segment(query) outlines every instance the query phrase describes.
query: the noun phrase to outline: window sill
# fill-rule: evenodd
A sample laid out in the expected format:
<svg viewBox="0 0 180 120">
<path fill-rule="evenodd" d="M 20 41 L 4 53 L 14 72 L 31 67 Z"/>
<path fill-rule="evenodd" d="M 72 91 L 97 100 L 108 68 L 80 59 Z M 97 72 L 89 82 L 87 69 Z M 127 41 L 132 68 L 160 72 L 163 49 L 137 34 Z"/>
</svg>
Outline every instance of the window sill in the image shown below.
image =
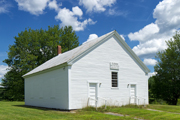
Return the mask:
<svg viewBox="0 0 180 120">
<path fill-rule="evenodd" d="M 119 89 L 119 87 L 111 87 L 111 89 Z"/>
</svg>

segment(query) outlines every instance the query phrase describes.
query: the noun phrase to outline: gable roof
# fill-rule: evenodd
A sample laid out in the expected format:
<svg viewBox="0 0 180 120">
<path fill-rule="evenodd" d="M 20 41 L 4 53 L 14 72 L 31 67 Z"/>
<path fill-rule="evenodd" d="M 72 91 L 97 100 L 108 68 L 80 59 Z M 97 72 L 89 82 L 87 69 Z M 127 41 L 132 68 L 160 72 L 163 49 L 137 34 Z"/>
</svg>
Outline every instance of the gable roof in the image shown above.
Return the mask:
<svg viewBox="0 0 180 120">
<path fill-rule="evenodd" d="M 71 50 L 58 55 L 42 64 L 31 71 L 27 73 L 24 75 L 22 76 L 25 77 L 31 75 L 35 73 L 36 73 L 47 70 L 54 67 L 61 65 L 65 63 L 68 65 L 72 65 L 73 61 L 75 60 L 83 54 L 90 50 L 94 47 L 99 44 L 113 35 L 117 35 L 116 36 L 119 40 L 130 53 L 141 66 L 143 68 L 145 73 L 151 72 L 150 71 L 147 67 L 137 56 L 127 44 L 120 36 L 115 30 L 114 30 L 102 36 L 97 38 L 90 41 L 88 41 L 82 44 L 82 45 L 75 48 Z"/>
</svg>

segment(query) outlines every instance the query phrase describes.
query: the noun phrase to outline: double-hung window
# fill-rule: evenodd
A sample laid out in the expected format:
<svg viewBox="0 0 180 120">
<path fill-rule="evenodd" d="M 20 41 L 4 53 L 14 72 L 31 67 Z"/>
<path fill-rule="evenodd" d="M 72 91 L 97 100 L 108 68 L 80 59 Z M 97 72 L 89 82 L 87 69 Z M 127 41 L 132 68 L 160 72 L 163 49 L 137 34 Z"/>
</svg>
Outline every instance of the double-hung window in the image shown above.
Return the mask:
<svg viewBox="0 0 180 120">
<path fill-rule="evenodd" d="M 112 87 L 118 87 L 118 72 L 111 72 L 112 83 Z"/>
</svg>

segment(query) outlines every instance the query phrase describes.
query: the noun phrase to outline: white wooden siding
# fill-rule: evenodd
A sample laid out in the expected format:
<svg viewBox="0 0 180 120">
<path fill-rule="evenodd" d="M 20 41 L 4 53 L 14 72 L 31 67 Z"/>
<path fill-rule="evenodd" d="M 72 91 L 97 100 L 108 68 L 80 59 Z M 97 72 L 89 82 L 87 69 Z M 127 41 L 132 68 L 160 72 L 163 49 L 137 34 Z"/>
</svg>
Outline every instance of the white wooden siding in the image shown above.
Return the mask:
<svg viewBox="0 0 180 120">
<path fill-rule="evenodd" d="M 68 109 L 68 68 L 66 67 L 65 69 L 61 68 L 47 72 L 37 75 L 30 77 L 25 79 L 25 105 L 37 106 L 42 107 L 54 108 L 61 109 Z"/>
<path fill-rule="evenodd" d="M 121 44 L 114 35 L 111 38 L 78 60 L 72 65 L 71 70 L 71 79 L 69 80 L 71 83 L 70 93 L 69 93 L 71 97 L 70 98 L 71 104 L 68 109 L 76 109 L 84 107 L 87 105 L 88 89 L 88 81 L 97 81 L 101 83 L 98 89 L 99 92 L 98 95 L 99 96 L 107 99 L 109 105 L 120 105 L 129 104 L 130 91 L 129 89 L 130 85 L 127 84 L 131 84 L 135 82 L 136 82 L 137 86 L 137 96 L 139 96 L 146 99 L 146 104 L 148 104 L 148 86 L 147 82 L 148 78 L 145 74 L 144 72 L 133 58 L 128 52 Z M 117 70 L 118 74 L 118 88 L 112 88 L 111 85 L 111 71 L 109 65 L 110 62 L 115 62 L 119 64 L 119 70 Z M 105 104 L 102 102 L 97 103 L 100 105 Z"/>
</svg>

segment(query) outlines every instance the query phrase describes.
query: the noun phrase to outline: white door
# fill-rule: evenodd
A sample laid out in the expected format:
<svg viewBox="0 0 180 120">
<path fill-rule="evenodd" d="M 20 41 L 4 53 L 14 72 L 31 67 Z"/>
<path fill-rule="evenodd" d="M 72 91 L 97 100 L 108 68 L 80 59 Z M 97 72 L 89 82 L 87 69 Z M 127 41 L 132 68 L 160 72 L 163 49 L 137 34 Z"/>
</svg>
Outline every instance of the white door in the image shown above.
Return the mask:
<svg viewBox="0 0 180 120">
<path fill-rule="evenodd" d="M 97 83 L 89 83 L 89 97 L 90 97 L 89 101 L 89 105 L 94 106 L 96 105 L 96 101 L 94 100 L 97 100 Z"/>
<path fill-rule="evenodd" d="M 136 85 L 131 85 L 130 92 L 131 99 L 130 103 L 133 104 L 137 103 L 136 102 Z"/>
</svg>

